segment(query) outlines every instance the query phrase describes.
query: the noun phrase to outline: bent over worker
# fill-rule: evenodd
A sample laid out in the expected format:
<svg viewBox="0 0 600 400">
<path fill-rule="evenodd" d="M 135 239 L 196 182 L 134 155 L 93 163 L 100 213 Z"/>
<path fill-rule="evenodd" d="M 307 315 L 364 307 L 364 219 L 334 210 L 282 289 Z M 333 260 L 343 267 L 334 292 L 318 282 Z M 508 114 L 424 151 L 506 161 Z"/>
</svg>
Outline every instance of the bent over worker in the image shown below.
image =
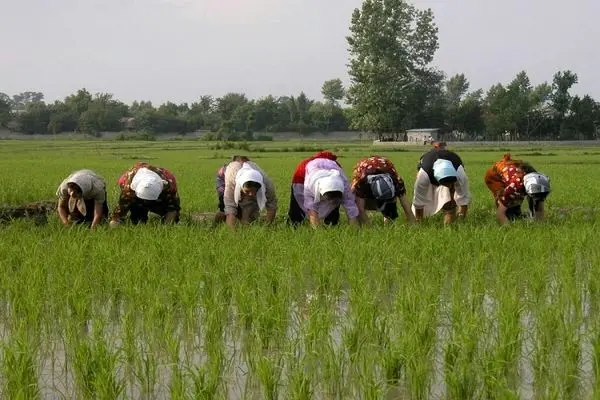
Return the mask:
<svg viewBox="0 0 600 400">
<path fill-rule="evenodd" d="M 465 218 L 471 201 L 471 195 L 469 189 L 469 184 L 462 160 L 456 153 L 445 149 L 432 148 L 421 157 L 417 167 L 418 171 L 414 188 L 413 209 L 417 221 L 421 221 L 425 217 L 435 215 L 440 211 L 444 211 L 444 225 L 450 224 L 458 218 Z"/>
</svg>

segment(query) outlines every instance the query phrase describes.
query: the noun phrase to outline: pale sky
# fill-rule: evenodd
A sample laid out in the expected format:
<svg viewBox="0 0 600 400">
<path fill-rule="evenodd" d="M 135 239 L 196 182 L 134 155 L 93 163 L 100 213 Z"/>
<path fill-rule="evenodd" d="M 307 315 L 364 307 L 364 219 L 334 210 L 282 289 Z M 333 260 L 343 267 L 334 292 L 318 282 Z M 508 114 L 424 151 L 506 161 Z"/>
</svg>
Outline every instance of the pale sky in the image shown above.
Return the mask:
<svg viewBox="0 0 600 400">
<path fill-rule="evenodd" d="M 190 102 L 206 94 L 220 96 L 228 92 L 243 92 L 252 99 L 268 95 L 296 95 L 303 91 L 311 98 L 321 99 L 320 88 L 325 80 L 338 77 L 348 84 L 347 68 L 348 56 L 346 39 L 352 11 L 361 5 L 362 0 L 0 0 L 0 91 L 10 95 L 27 90 L 44 92 L 47 101 L 61 99 L 84 86 L 91 92 L 109 92 L 122 101 L 150 100 L 157 104 L 165 101 Z M 589 94 L 600 101 L 600 53 L 597 42 L 600 37 L 600 0 L 415 0 L 414 5 L 433 8 L 439 29 L 440 48 L 436 54 L 435 64 L 449 75 L 465 73 L 471 83 L 471 89 L 488 88 L 497 82 L 508 83 L 520 70 L 526 70 L 534 84 L 552 80 L 553 73 L 560 69 L 571 69 L 579 75 L 579 83 L 572 91 L 577 94 Z"/>
</svg>

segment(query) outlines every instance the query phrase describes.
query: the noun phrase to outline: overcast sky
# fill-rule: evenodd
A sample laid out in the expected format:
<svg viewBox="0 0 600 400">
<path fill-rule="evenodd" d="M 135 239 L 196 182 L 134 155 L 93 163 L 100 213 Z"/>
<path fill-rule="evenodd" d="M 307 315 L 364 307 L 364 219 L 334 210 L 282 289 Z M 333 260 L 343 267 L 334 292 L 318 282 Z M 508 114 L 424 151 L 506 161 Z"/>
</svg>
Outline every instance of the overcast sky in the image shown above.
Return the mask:
<svg viewBox="0 0 600 400">
<path fill-rule="evenodd" d="M 189 102 L 204 94 L 219 96 L 231 91 L 244 92 L 252 99 L 268 94 L 289 95 L 305 91 L 310 97 L 320 98 L 320 87 L 325 80 L 340 77 L 347 84 L 347 45 L 345 40 L 352 11 L 361 5 L 362 0 L 0 0 L 0 91 L 11 95 L 25 90 L 42 91 L 48 100 L 60 99 L 84 86 L 91 92 L 109 92 L 128 103 L 134 100 Z M 573 89 L 576 94 L 590 94 L 600 101 L 600 52 L 597 47 L 600 36 L 600 0 L 416 0 L 416 6 L 433 8 L 439 29 L 440 46 L 434 63 L 448 74 L 465 73 L 471 83 L 471 89 L 486 88 L 497 82 L 507 83 L 521 70 L 526 70 L 534 84 L 549 80 L 558 69 L 571 69 L 579 75 L 579 84 Z"/>
</svg>

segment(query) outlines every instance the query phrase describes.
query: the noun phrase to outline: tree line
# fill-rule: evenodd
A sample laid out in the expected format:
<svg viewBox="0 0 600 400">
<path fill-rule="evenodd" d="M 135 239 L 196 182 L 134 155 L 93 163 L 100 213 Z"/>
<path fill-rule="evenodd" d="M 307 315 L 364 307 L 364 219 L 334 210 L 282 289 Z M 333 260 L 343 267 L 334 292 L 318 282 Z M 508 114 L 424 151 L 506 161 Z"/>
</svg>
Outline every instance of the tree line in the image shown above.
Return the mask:
<svg viewBox="0 0 600 400">
<path fill-rule="evenodd" d="M 277 97 L 272 95 L 250 100 L 244 93 L 229 93 L 217 98 L 205 94 L 192 104 L 167 102 L 157 106 L 148 101 L 135 101 L 129 106 L 107 93 L 90 93 L 84 88 L 60 101 L 46 103 L 41 92 L 25 92 L 11 96 L 0 92 L 0 126 L 22 133 L 54 134 L 62 132 L 78 132 L 97 135 L 101 132 L 131 130 L 153 134 L 190 132 L 200 130 L 209 131 L 208 138 L 223 140 L 249 140 L 265 138 L 276 132 L 295 132 L 310 136 L 313 132 L 355 131 L 375 133 L 380 139 L 402 139 L 406 129 L 423 128 L 438 128 L 449 139 L 487 139 L 556 140 L 595 139 L 600 137 L 600 103 L 588 95 L 582 96 L 572 95 L 571 90 L 578 82 L 577 74 L 569 70 L 557 71 L 551 80 L 533 85 L 525 71 L 518 72 L 512 81 L 493 85 L 485 91 L 481 89 L 471 90 L 468 78 L 462 73 L 450 77 L 431 65 L 438 44 L 438 32 L 431 9 L 420 10 L 405 0 L 366 0 L 353 13 L 348 37 L 350 86 L 346 89 L 339 78 L 324 82 L 321 89 L 322 101 L 311 99 L 303 92 L 298 95 Z"/>
<path fill-rule="evenodd" d="M 134 130 L 155 134 L 170 133 L 183 133 L 201 130 L 211 131 L 215 139 L 242 139 L 247 140 L 277 132 L 297 132 L 307 135 L 317 131 L 324 132 L 349 130 L 349 109 L 339 105 L 344 95 L 341 79 L 333 79 L 323 84 L 324 101 L 316 101 L 301 93 L 296 96 L 275 97 L 271 95 L 258 99 L 248 99 L 244 93 L 229 93 L 217 99 L 207 94 L 190 104 L 167 102 L 155 107 L 150 101 L 136 101 L 128 105 L 114 98 L 113 94 L 103 93 L 92 94 L 84 88 L 62 100 L 46 104 L 43 94 L 38 92 L 24 92 L 11 97 L 0 92 L 0 125 L 25 134 L 53 134 L 63 132 L 80 132 L 90 134 L 113 131 Z"/>
</svg>

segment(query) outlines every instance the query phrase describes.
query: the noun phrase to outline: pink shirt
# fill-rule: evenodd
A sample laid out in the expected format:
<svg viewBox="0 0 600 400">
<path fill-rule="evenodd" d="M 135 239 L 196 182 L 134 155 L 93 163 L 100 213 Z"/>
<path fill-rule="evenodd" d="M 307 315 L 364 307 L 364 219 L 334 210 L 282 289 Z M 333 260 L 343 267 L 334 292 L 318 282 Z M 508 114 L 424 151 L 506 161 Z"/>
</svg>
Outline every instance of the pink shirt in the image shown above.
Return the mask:
<svg viewBox="0 0 600 400">
<path fill-rule="evenodd" d="M 324 218 L 330 214 L 336 207 L 335 202 L 325 201 L 320 201 L 315 204 L 314 197 L 315 197 L 314 188 L 308 184 L 311 174 L 321 169 L 330 170 L 334 169 L 339 171 L 344 184 L 343 198 L 342 203 L 346 211 L 348 218 L 351 219 L 358 217 L 359 213 L 355 200 L 355 196 L 350 189 L 349 181 L 343 170 L 335 161 L 323 158 L 317 158 L 306 164 L 306 175 L 302 191 L 303 197 L 302 201 L 298 201 L 306 213 L 312 210 L 317 212 L 320 218 Z"/>
</svg>

